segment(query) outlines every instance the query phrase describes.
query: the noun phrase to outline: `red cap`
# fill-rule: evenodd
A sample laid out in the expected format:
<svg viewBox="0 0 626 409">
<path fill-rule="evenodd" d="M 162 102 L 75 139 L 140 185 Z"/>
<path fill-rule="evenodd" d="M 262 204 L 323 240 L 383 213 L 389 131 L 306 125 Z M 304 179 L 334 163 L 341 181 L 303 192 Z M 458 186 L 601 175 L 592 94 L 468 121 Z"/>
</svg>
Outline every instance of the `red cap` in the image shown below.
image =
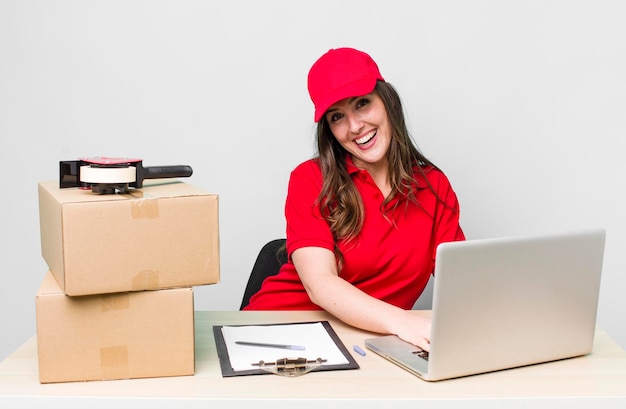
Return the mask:
<svg viewBox="0 0 626 409">
<path fill-rule="evenodd" d="M 315 107 L 314 121 L 318 122 L 331 105 L 345 98 L 354 97 L 368 94 L 374 90 L 377 80 L 384 80 L 380 73 L 377 65 L 373 59 L 367 54 L 352 48 L 339 48 L 330 50 L 319 58 L 310 69 L 308 76 L 308 90 Z"/>
</svg>

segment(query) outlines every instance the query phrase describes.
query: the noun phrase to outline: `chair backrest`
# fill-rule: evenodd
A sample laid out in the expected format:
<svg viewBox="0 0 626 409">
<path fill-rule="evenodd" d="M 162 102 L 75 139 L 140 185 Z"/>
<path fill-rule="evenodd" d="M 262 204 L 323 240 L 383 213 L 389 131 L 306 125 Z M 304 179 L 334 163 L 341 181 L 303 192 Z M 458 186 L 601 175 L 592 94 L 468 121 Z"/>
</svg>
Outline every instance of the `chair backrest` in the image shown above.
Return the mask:
<svg viewBox="0 0 626 409">
<path fill-rule="evenodd" d="M 277 274 L 283 264 L 287 262 L 287 255 L 285 247 L 286 239 L 274 239 L 263 246 L 258 255 L 250 275 L 241 304 L 240 310 L 247 306 L 252 295 L 259 291 L 263 282 L 266 278 Z"/>
</svg>

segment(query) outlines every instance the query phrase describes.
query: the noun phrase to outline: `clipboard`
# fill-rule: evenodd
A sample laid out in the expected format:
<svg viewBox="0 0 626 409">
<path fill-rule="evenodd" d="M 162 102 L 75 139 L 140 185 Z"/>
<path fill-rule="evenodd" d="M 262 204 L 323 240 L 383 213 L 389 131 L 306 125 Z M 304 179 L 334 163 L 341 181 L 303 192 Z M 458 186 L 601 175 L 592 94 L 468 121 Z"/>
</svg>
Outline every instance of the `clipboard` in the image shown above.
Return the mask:
<svg viewBox="0 0 626 409">
<path fill-rule="evenodd" d="M 270 374 L 272 373 L 260 368 L 244 369 L 233 369 L 229 353 L 228 344 L 223 332 L 224 327 L 274 327 L 278 329 L 286 329 L 285 326 L 289 326 L 293 327 L 293 331 L 298 331 L 298 325 L 311 324 L 320 324 L 345 360 L 346 363 L 337 364 L 329 363 L 322 363 L 310 371 L 346 370 L 359 369 L 359 365 L 348 351 L 328 321 L 313 321 L 311 322 L 283 323 L 245 325 L 219 325 L 213 326 L 213 330 L 222 376 L 227 377 L 251 375 L 261 375 Z M 300 351 L 282 352 L 290 354 L 303 355 Z M 314 359 L 319 357 L 309 357 L 307 358 Z"/>
</svg>

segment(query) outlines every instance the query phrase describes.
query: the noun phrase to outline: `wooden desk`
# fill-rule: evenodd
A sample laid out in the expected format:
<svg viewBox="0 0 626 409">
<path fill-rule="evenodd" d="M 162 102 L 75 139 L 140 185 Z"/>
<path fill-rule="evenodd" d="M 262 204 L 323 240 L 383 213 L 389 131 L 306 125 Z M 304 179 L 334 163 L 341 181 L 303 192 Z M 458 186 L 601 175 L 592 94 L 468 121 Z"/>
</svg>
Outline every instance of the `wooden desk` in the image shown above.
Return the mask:
<svg viewBox="0 0 626 409">
<path fill-rule="evenodd" d="M 371 334 L 347 326 L 323 312 L 196 312 L 196 376 L 93 382 L 39 384 L 35 336 L 0 364 L 0 408 L 112 408 L 143 407 L 154 409 L 165 408 L 194 408 L 229 407 L 269 408 L 379 408 L 391 405 L 395 408 L 511 408 L 543 407 L 558 408 L 626 408 L 626 354 L 603 330 L 597 329 L 593 353 L 588 356 L 544 364 L 432 383 L 425 382 L 369 351 L 365 357 L 352 352 L 352 344 L 363 345 L 363 339 Z M 318 372 L 295 378 L 266 375 L 222 378 L 212 333 L 212 325 L 224 325 L 307 321 L 328 320 L 360 365 L 360 370 Z M 416 311 L 420 315 L 430 312 Z"/>
</svg>

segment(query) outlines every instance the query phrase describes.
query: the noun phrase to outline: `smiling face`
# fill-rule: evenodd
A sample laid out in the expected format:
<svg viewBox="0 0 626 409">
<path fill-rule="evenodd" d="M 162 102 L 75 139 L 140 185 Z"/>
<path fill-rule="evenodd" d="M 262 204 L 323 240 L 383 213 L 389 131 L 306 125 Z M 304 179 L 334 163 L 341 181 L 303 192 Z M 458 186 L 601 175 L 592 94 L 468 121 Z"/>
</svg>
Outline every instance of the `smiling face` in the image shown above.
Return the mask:
<svg viewBox="0 0 626 409">
<path fill-rule="evenodd" d="M 375 92 L 363 96 L 344 99 L 332 105 L 324 115 L 335 138 L 352 156 L 354 164 L 359 168 L 366 169 L 371 172 L 385 170 L 387 166 L 387 154 L 391 141 L 391 129 L 386 109 L 382 100 Z"/>
</svg>

